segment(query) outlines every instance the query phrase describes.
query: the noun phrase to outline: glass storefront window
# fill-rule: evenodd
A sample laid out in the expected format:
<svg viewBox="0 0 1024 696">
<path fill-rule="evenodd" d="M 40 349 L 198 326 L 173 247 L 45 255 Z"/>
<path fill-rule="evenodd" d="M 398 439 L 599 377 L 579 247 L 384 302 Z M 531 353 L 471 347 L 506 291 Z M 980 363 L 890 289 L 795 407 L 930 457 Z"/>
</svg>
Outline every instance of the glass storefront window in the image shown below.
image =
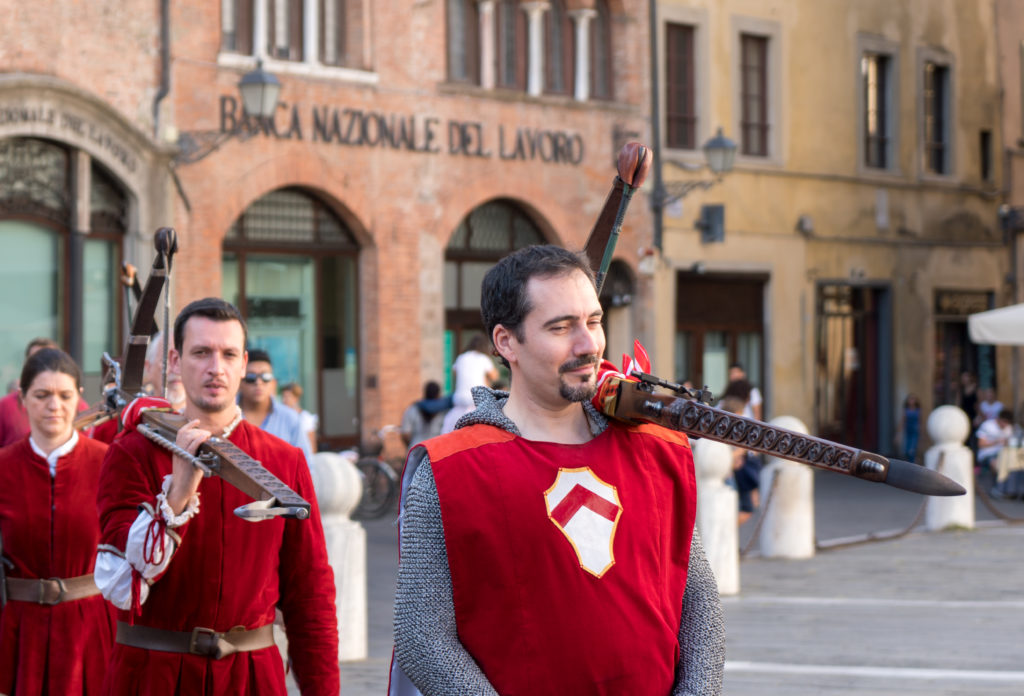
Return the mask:
<svg viewBox="0 0 1024 696">
<path fill-rule="evenodd" d="M 255 201 L 232 225 L 226 237 L 222 271 L 222 296 L 238 306 L 246 319 L 249 333 L 249 347 L 265 349 L 271 356 L 279 386 L 294 380 L 303 388 L 302 407 L 320 416 L 320 434 L 335 446 L 355 445 L 359 434 L 358 275 L 357 242 L 341 219 L 320 201 L 302 189 L 290 188 L 272 192 Z"/>
<path fill-rule="evenodd" d="M 0 385 L 6 390 L 12 380 L 16 382 L 20 375 L 26 344 L 35 337 L 58 337 L 60 333 L 57 285 L 61 238 L 49 228 L 18 220 L 0 220 L 0 297 L 17 299 L 4 303 L 4 308 L 0 315 Z"/>
<path fill-rule="evenodd" d="M 116 245 L 109 241 L 88 238 L 84 244 L 84 312 L 82 368 L 84 372 L 93 373 L 102 372 L 102 356 L 105 351 L 118 356 L 116 316 L 111 308 L 117 306 L 118 274 L 117 270 L 119 253 Z"/>
<path fill-rule="evenodd" d="M 728 375 L 729 355 L 725 332 L 719 331 L 708 331 L 704 333 L 703 352 L 703 379 L 714 395 L 719 396 L 724 392 L 728 382 Z"/>
</svg>

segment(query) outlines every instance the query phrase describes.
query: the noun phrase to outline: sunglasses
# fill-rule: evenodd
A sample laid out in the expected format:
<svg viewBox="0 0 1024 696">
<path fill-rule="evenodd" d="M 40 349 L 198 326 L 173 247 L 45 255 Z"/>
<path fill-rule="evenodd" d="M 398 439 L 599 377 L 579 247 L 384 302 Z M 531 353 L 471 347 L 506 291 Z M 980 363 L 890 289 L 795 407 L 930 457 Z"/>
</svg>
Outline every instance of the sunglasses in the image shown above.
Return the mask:
<svg viewBox="0 0 1024 696">
<path fill-rule="evenodd" d="M 275 378 L 272 372 L 265 372 L 263 373 L 248 373 L 243 377 L 243 381 L 248 384 L 255 384 L 258 380 L 262 380 L 265 384 L 270 382 Z"/>
</svg>

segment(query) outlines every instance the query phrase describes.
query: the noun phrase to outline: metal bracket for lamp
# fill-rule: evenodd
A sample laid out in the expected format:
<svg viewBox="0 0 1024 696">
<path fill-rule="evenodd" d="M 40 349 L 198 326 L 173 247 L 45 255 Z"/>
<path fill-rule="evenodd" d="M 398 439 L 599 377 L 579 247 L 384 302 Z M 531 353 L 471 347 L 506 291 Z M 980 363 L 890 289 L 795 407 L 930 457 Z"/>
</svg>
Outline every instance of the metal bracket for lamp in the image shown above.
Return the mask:
<svg viewBox="0 0 1024 696">
<path fill-rule="evenodd" d="M 254 70 L 243 75 L 238 84 L 245 113 L 254 118 L 259 126 L 263 126 L 267 119 L 272 118 L 276 109 L 281 88 L 281 83 L 274 75 L 264 70 L 261 58 Z M 219 130 L 184 131 L 180 133 L 178 139 L 178 152 L 174 159 L 176 164 L 190 164 L 201 160 L 219 149 L 224 143 L 233 138 L 244 141 L 260 132 L 261 128 L 241 127 L 227 132 Z"/>
</svg>

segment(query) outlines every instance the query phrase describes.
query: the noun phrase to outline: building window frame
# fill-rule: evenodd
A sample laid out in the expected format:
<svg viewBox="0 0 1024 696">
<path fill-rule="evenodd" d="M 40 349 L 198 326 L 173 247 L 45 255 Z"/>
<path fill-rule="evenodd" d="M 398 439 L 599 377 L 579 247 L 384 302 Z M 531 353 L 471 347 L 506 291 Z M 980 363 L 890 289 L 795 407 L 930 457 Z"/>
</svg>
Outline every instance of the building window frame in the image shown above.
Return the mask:
<svg viewBox="0 0 1024 696">
<path fill-rule="evenodd" d="M 516 0 L 496 0 L 494 12 L 495 62 L 495 88 L 525 92 L 527 79 L 528 31 L 526 14 Z"/>
<path fill-rule="evenodd" d="M 679 158 L 690 164 L 703 165 L 704 160 L 700 145 L 713 135 L 710 125 L 711 119 L 709 107 L 711 101 L 709 91 L 709 49 L 708 13 L 706 9 L 675 6 L 661 8 L 659 26 L 658 57 L 664 86 L 662 91 L 665 107 L 660 115 L 663 148 L 667 155 Z M 682 25 L 692 28 L 692 69 L 693 75 L 691 88 L 693 101 L 692 114 L 694 119 L 692 147 L 675 147 L 669 139 L 669 61 L 667 39 L 669 25 Z"/>
<path fill-rule="evenodd" d="M 919 129 L 918 148 L 918 164 L 920 176 L 925 179 L 950 181 L 955 178 L 958 164 L 955 156 L 956 144 L 956 132 L 955 63 L 953 55 L 944 49 L 922 48 L 918 50 L 917 71 L 917 108 Z M 936 167 L 936 158 L 941 158 L 941 165 Z M 933 81 L 929 74 L 937 76 L 938 81 Z"/>
<path fill-rule="evenodd" d="M 859 174 L 897 175 L 901 173 L 899 157 L 900 149 L 900 99 L 900 44 L 877 36 L 860 34 L 857 39 L 857 59 L 855 67 L 855 78 L 858 120 L 857 127 L 857 170 Z M 880 137 L 886 139 L 882 153 L 885 163 L 881 166 L 869 163 L 870 156 L 869 115 L 870 103 L 865 72 L 865 61 L 872 57 L 885 57 L 884 88 L 876 95 L 883 103 L 884 123 Z"/>
<path fill-rule="evenodd" d="M 379 78 L 372 65 L 373 48 L 370 27 L 372 0 L 221 0 L 221 39 L 217 62 L 222 67 L 249 71 L 262 60 L 264 69 L 273 73 L 332 79 L 368 84 L 378 84 Z M 336 18 L 336 25 L 344 29 L 345 35 L 336 38 L 334 62 L 326 57 L 326 34 L 324 25 L 328 2 L 334 2 L 335 11 L 345 13 L 345 19 Z M 279 56 L 273 34 L 276 26 L 275 9 L 279 2 L 288 3 L 288 57 Z M 349 20 L 357 20 L 355 28 Z"/>
<path fill-rule="evenodd" d="M 446 64 L 447 78 L 448 82 L 478 85 L 481 81 L 481 44 L 480 17 L 477 0 L 446 0 L 445 7 Z"/>
<path fill-rule="evenodd" d="M 275 257 L 310 261 L 312 274 L 313 335 L 312 362 L 304 371 L 315 376 L 308 379 L 298 376 L 307 395 L 306 407 L 322 415 L 318 439 L 334 449 L 358 444 L 360 435 L 358 425 L 352 432 L 328 431 L 325 417 L 327 401 L 325 370 L 353 369 L 352 384 L 358 385 L 364 370 L 364 357 L 362 353 L 359 284 L 361 244 L 352 226 L 336 207 L 312 190 L 301 186 L 286 186 L 267 192 L 247 205 L 230 226 L 221 247 L 223 261 L 236 264 L 237 274 L 232 277 L 238 285 L 222 292 L 226 299 L 233 299 L 232 292 L 237 292 L 237 308 L 248 321 L 254 311 L 261 311 L 266 304 L 257 304 L 247 291 L 249 284 L 249 266 Z M 328 298 L 325 289 L 330 265 L 348 263 L 356 274 L 348 279 L 355 292 L 349 297 L 351 311 L 338 321 L 350 329 L 330 338 L 324 329 Z M 301 214 L 300 219 L 308 222 L 308 228 L 287 226 L 287 216 L 268 206 L 279 193 L 292 199 L 301 198 L 309 207 L 309 215 Z M 362 421 L 362 391 L 355 386 L 354 424 Z M 289 229 L 290 234 L 267 233 L 280 221 L 281 230 Z M 335 350 L 329 351 L 327 347 L 333 337 L 336 341 Z M 353 351 L 345 350 L 344 343 L 348 343 Z"/>
<path fill-rule="evenodd" d="M 782 64 L 783 36 L 781 24 L 766 18 L 732 17 L 732 81 L 736 102 L 734 113 L 734 131 L 739 137 L 738 163 L 782 166 L 783 160 L 785 130 L 781 120 L 782 116 L 781 100 L 784 93 Z M 745 35 L 766 41 L 764 56 L 766 65 L 763 72 L 764 82 L 762 89 L 765 102 L 763 126 L 765 130 L 763 154 L 753 154 L 747 151 L 744 135 L 745 122 L 743 104 L 743 81 L 742 48 Z"/>
<path fill-rule="evenodd" d="M 545 94 L 572 95 L 574 90 L 575 70 L 575 34 L 573 24 L 564 0 L 548 0 L 548 7 L 544 13 L 544 66 L 545 70 L 544 83 Z"/>
<path fill-rule="evenodd" d="M 137 215 L 137 200 L 125 181 L 104 162 L 72 144 L 44 135 L 19 135 L 0 139 L 5 154 L 12 152 L 21 162 L 14 159 L 0 167 L 0 175 L 20 180 L 17 188 L 8 180 L 0 182 L 0 221 L 26 222 L 53 235 L 56 252 L 54 260 L 55 335 L 49 336 L 73 354 L 77 342 L 82 354 L 73 356 L 82 365 L 84 390 L 90 399 L 100 392 L 101 382 L 100 358 L 104 350 L 114 354 L 122 348 L 126 323 L 132 318 L 126 316 L 116 280 L 129 241 L 129 232 Z M 82 298 L 80 336 L 74 336 L 71 277 L 75 260 L 70 247 L 77 241 L 83 245 L 77 272 L 84 277 L 82 290 L 88 299 L 91 291 L 101 298 L 105 295 L 106 303 L 86 303 Z M 89 266 L 90 249 L 100 246 L 108 262 L 105 269 Z M 49 158 L 54 165 L 50 179 L 38 161 L 28 161 L 29 156 Z M 26 175 L 19 171 L 22 167 L 28 170 Z"/>
<path fill-rule="evenodd" d="M 587 76 L 589 82 L 588 99 L 596 101 L 610 101 L 614 99 L 614 74 L 611 56 L 613 51 L 611 26 L 612 22 L 612 14 L 607 0 L 597 0 L 594 5 L 595 14 L 590 20 L 588 26 L 589 38 Z M 577 72 L 583 70 L 583 66 L 575 65 Z"/>
</svg>

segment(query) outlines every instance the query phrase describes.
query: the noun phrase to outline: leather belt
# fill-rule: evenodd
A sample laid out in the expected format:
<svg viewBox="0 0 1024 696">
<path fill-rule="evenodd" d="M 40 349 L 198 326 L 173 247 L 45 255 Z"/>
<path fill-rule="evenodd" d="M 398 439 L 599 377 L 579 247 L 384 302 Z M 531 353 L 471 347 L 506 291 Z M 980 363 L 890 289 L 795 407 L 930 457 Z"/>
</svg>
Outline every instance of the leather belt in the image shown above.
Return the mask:
<svg viewBox="0 0 1024 696">
<path fill-rule="evenodd" d="M 100 593 L 92 574 L 69 578 L 30 579 L 7 577 L 6 582 L 8 600 L 37 603 L 51 606 L 96 595 Z"/>
<path fill-rule="evenodd" d="M 238 625 L 226 632 L 218 632 L 208 628 L 197 627 L 189 631 L 172 631 L 137 625 L 130 625 L 124 622 L 118 621 L 117 626 L 116 643 L 143 649 L 177 653 L 186 653 L 215 659 L 219 659 L 240 652 L 253 651 L 274 646 L 273 625 L 269 624 L 250 630 Z"/>
</svg>

